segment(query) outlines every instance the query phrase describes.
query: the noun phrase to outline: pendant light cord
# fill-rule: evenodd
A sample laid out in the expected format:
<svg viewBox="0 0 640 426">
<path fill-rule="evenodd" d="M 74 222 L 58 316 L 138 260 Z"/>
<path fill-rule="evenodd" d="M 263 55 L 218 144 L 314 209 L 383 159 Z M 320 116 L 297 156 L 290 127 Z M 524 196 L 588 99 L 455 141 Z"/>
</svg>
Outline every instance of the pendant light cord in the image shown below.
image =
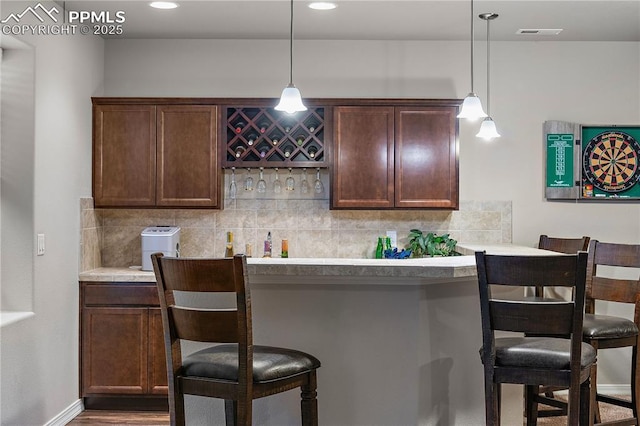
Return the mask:
<svg viewBox="0 0 640 426">
<path fill-rule="evenodd" d="M 294 11 L 293 13 L 294 4 L 293 0 L 291 0 L 290 7 L 290 80 L 289 85 L 293 85 L 293 77 L 292 79 L 293 73 L 293 23 Z"/>
<path fill-rule="evenodd" d="M 470 24 L 471 32 L 471 51 L 470 60 L 471 68 L 470 66 L 471 74 L 471 93 L 475 93 L 474 90 L 474 4 L 473 0 L 471 0 L 471 14 L 470 12 L 471 20 L 471 26 Z"/>
<path fill-rule="evenodd" d="M 487 116 L 491 117 L 490 110 L 490 23 L 491 19 L 487 19 Z"/>
</svg>

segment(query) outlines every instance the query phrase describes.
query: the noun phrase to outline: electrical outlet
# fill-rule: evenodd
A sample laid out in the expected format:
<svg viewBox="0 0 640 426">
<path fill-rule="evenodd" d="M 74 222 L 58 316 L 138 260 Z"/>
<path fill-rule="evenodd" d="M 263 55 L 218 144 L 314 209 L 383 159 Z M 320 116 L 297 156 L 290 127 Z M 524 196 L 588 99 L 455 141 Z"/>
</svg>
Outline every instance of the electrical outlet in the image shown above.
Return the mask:
<svg viewBox="0 0 640 426">
<path fill-rule="evenodd" d="M 37 234 L 37 256 L 41 256 L 45 254 L 45 235 L 43 234 Z"/>
</svg>

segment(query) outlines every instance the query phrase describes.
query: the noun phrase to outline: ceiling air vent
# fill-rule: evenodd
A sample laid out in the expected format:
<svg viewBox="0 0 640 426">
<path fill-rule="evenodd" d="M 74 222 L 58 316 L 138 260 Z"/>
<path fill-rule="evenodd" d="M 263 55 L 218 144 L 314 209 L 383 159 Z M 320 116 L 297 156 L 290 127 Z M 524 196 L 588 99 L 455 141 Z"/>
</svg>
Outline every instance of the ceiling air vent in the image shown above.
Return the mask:
<svg viewBox="0 0 640 426">
<path fill-rule="evenodd" d="M 522 35 L 555 35 L 559 34 L 562 30 L 563 29 L 518 29 L 515 34 Z"/>
</svg>

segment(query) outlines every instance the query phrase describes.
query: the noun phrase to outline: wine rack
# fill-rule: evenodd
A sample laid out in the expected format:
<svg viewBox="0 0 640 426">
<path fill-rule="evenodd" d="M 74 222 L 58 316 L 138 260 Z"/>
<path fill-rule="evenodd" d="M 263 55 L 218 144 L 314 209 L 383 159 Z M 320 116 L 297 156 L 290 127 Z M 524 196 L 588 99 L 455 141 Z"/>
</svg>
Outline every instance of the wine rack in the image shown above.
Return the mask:
<svg viewBox="0 0 640 426">
<path fill-rule="evenodd" d="M 224 167 L 326 167 L 329 157 L 324 137 L 328 132 L 325 125 L 325 107 L 311 107 L 306 111 L 290 114 L 277 111 L 271 107 L 244 107 L 226 106 L 223 111 L 226 124 L 223 134 L 223 139 L 226 150 L 222 162 Z"/>
</svg>

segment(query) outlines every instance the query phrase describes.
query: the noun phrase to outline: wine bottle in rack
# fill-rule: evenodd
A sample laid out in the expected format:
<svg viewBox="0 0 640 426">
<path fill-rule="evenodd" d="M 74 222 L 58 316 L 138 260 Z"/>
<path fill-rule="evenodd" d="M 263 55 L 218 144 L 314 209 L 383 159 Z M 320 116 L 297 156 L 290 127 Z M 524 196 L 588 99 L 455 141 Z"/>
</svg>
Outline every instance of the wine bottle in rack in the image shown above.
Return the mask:
<svg viewBox="0 0 640 426">
<path fill-rule="evenodd" d="M 252 134 L 250 135 L 249 136 L 247 142 L 248 145 L 251 146 L 254 144 L 257 139 L 257 135 L 253 134 Z"/>
<path fill-rule="evenodd" d="M 290 157 L 292 152 L 292 148 L 290 147 L 286 147 L 284 151 L 284 155 L 287 159 L 288 158 Z"/>
<path fill-rule="evenodd" d="M 309 157 L 313 159 L 315 158 L 318 150 L 317 149 L 315 146 L 313 146 L 308 149 L 308 151 Z"/>
<path fill-rule="evenodd" d="M 268 127 L 269 127 L 269 123 L 267 122 L 261 122 L 259 125 L 260 129 L 260 133 L 265 133 Z"/>
<path fill-rule="evenodd" d="M 237 147 L 235 150 L 235 157 L 237 158 L 241 158 L 244 152 L 245 152 L 245 148 L 241 147 Z"/>
<path fill-rule="evenodd" d="M 243 121 L 239 121 L 235 123 L 234 129 L 237 134 L 240 134 L 244 128 L 245 127 L 245 123 Z"/>
<path fill-rule="evenodd" d="M 262 148 L 261 150 L 260 148 L 260 156 L 261 158 L 265 158 L 267 153 L 267 149 L 266 148 Z"/>
<path fill-rule="evenodd" d="M 304 135 L 298 135 L 296 138 L 296 143 L 298 146 L 302 146 L 303 144 L 305 139 Z"/>
</svg>

